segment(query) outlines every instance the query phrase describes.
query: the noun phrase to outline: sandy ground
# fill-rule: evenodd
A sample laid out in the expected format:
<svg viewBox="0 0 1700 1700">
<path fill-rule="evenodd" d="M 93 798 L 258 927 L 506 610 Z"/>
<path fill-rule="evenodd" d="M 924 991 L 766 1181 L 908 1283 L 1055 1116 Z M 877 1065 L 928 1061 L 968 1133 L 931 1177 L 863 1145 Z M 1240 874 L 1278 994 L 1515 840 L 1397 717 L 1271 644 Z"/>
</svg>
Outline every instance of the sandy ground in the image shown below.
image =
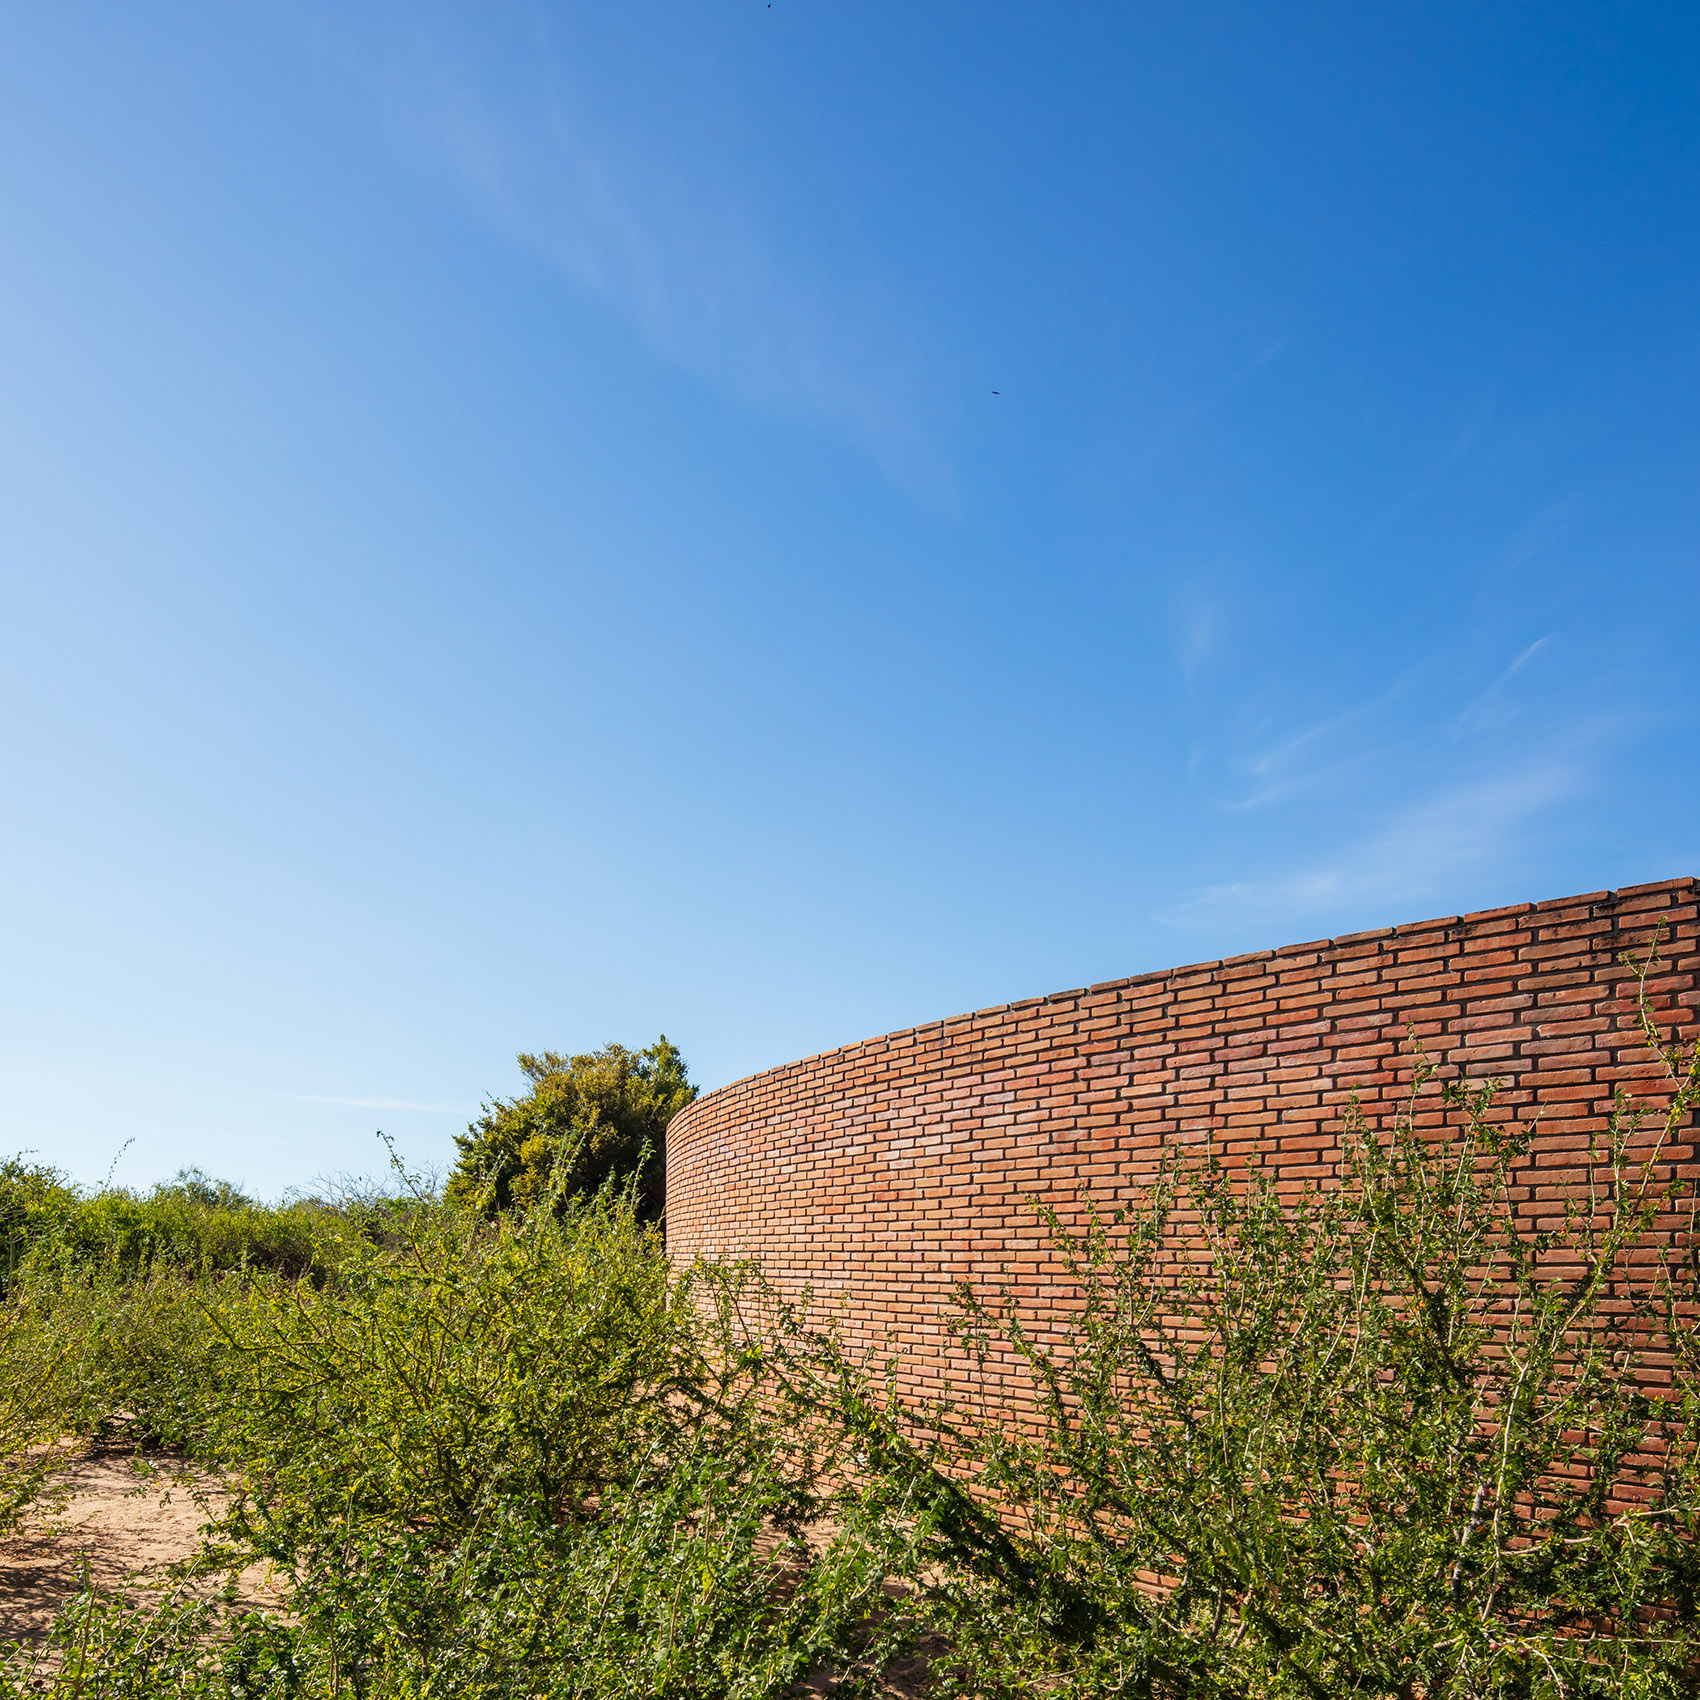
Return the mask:
<svg viewBox="0 0 1700 1700">
<path fill-rule="evenodd" d="M 144 1591 L 173 1563 L 195 1554 L 203 1527 L 220 1503 L 215 1483 L 203 1475 L 183 1481 L 181 1464 L 163 1455 L 90 1445 L 69 1451 L 54 1484 L 64 1493 L 63 1503 L 40 1502 L 17 1532 L 0 1542 L 0 1649 L 21 1641 L 39 1645 L 55 1613 L 80 1589 L 83 1563 L 96 1586 Z M 244 1575 L 238 1591 L 246 1604 L 275 1604 L 276 1594 L 256 1570 Z"/>
<path fill-rule="evenodd" d="M 40 1646 L 55 1614 L 81 1588 L 84 1562 L 95 1586 L 145 1594 L 172 1564 L 195 1555 L 203 1526 L 215 1514 L 221 1499 L 215 1480 L 203 1473 L 185 1472 L 179 1460 L 129 1447 L 83 1446 L 66 1450 L 64 1467 L 54 1477 L 62 1496 L 39 1504 L 17 1532 L 0 1542 L 0 1656 L 13 1645 Z M 945 1648 L 929 1637 L 919 1657 L 899 1661 L 885 1673 L 882 1688 L 894 1700 L 925 1696 L 927 1659 L 943 1656 Z M 276 1606 L 278 1594 L 258 1568 L 243 1575 L 237 1592 L 244 1605 Z M 799 1699 L 827 1694 L 826 1682 L 819 1678 L 801 1683 Z"/>
</svg>

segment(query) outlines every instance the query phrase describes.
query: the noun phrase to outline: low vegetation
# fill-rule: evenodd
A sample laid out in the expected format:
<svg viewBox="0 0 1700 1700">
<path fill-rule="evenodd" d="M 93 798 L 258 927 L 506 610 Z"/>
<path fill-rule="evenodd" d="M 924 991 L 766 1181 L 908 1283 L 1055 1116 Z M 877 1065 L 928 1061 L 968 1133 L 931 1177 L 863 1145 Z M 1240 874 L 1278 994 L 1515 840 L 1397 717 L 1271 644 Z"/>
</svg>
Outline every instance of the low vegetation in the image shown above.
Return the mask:
<svg viewBox="0 0 1700 1700">
<path fill-rule="evenodd" d="M 0 1279 L 8 1288 L 29 1256 L 62 1264 L 99 1264 L 135 1277 L 156 1266 L 206 1273 L 243 1269 L 271 1269 L 296 1276 L 311 1272 L 323 1246 L 318 1226 L 328 1207 L 314 1199 L 272 1208 L 255 1202 L 234 1187 L 189 1170 L 143 1194 L 109 1186 L 87 1195 L 53 1169 L 15 1157 L 0 1161 Z"/>
<path fill-rule="evenodd" d="M 1497 1113 L 1492 1084 L 1440 1080 L 1419 1055 L 1410 1107 L 1388 1128 L 1352 1120 L 1334 1182 L 1296 1194 L 1202 1152 L 1176 1153 L 1124 1214 L 1048 1227 L 1073 1280 L 1042 1319 L 985 1290 L 959 1295 L 960 1398 L 941 1408 L 905 1408 L 885 1366 L 856 1362 L 743 1268 L 670 1269 L 650 1209 L 652 1128 L 689 1089 L 673 1048 L 535 1060 L 534 1093 L 476 1123 L 447 1197 L 414 1182 L 391 1200 L 264 1209 L 191 1175 L 152 1195 L 84 1194 L 21 1162 L 0 1171 L 0 1206 L 13 1237 L 0 1330 L 0 1515 L 16 1514 L 39 1484 L 39 1443 L 70 1430 L 147 1437 L 222 1473 L 231 1495 L 181 1588 L 144 1599 L 85 1592 L 62 1613 L 48 1649 L 14 1658 L 0 1695 L 257 1697 L 734 1696 L 877 1692 L 892 1660 L 925 1636 L 934 1696 L 1385 1697 L 1516 1700 L 1692 1694 L 1700 1668 L 1697 1462 L 1700 1284 L 1692 1184 L 1671 1160 L 1700 1100 L 1697 1053 L 1667 1044 L 1648 1016 L 1648 1043 L 1670 1077 L 1651 1120 L 1623 1099 L 1571 1198 L 1532 1207 L 1528 1128 Z M 284 1579 L 281 1609 L 246 1613 L 216 1583 L 258 1559 Z M 635 1102 L 617 1158 L 585 1147 Z"/>
</svg>

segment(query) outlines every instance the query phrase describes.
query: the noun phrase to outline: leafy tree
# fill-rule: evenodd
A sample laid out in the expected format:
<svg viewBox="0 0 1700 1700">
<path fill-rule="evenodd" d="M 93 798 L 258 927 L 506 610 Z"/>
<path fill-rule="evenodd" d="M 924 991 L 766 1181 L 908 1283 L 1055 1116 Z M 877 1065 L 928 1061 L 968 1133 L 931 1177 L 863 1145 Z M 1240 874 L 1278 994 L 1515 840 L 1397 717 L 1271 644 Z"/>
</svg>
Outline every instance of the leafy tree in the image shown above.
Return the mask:
<svg viewBox="0 0 1700 1700">
<path fill-rule="evenodd" d="M 663 1036 L 652 1046 L 636 1051 L 616 1043 L 594 1052 L 566 1056 L 550 1051 L 517 1057 L 531 1086 L 513 1100 L 494 1100 L 457 1140 L 460 1157 L 447 1189 L 452 1200 L 484 1199 L 493 1212 L 528 1208 L 553 1191 L 563 1197 L 595 1192 L 606 1180 L 637 1177 L 640 1214 L 651 1220 L 659 1217 L 664 1201 L 664 1141 L 667 1124 L 697 1096 L 680 1051 Z"/>
</svg>

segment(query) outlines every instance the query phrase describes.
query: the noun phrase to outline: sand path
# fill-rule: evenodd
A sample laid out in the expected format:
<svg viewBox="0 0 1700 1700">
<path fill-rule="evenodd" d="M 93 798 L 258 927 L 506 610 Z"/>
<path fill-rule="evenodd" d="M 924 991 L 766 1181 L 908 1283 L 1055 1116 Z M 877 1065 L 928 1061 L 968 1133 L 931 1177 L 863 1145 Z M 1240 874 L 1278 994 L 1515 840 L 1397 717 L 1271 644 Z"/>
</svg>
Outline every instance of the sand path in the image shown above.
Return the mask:
<svg viewBox="0 0 1700 1700">
<path fill-rule="evenodd" d="M 180 1459 L 132 1447 L 83 1444 L 66 1447 L 65 1464 L 53 1477 L 64 1502 L 39 1504 L 20 1530 L 0 1541 L 0 1655 L 17 1644 L 39 1648 L 55 1615 L 81 1589 L 84 1563 L 95 1586 L 146 1594 L 172 1564 L 192 1557 L 200 1546 L 202 1527 L 215 1516 L 223 1501 L 215 1479 L 204 1471 L 186 1471 Z M 929 1636 L 921 1658 L 901 1660 L 887 1671 L 881 1688 L 895 1700 L 925 1695 L 927 1657 L 943 1654 L 943 1646 Z M 277 1608 L 280 1592 L 256 1566 L 241 1576 L 237 1596 L 244 1605 Z M 822 1680 L 803 1680 L 798 1700 L 828 1692 Z"/>
<path fill-rule="evenodd" d="M 66 1462 L 53 1481 L 65 1497 L 62 1504 L 39 1503 L 16 1532 L 0 1542 L 0 1649 L 21 1641 L 39 1645 L 56 1612 L 81 1588 L 84 1563 L 95 1586 L 110 1589 L 129 1587 L 143 1592 L 163 1579 L 167 1566 L 192 1556 L 199 1547 L 202 1529 L 223 1503 L 214 1479 L 204 1472 L 185 1472 L 180 1460 L 135 1448 L 86 1444 L 66 1450 Z M 276 1606 L 277 1592 L 257 1569 L 244 1573 L 237 1592 L 245 1604 Z"/>
</svg>

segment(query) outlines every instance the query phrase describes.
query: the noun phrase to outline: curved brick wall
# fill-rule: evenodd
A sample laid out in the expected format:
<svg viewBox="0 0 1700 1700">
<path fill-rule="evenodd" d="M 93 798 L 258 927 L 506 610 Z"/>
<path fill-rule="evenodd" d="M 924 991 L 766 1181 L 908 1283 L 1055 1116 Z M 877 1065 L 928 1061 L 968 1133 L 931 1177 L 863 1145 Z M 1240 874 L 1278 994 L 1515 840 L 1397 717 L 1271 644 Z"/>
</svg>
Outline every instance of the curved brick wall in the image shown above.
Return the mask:
<svg viewBox="0 0 1700 1700">
<path fill-rule="evenodd" d="M 1259 1160 L 1295 1184 L 1331 1165 L 1346 1100 L 1356 1091 L 1373 1117 L 1387 1112 L 1408 1076 L 1407 1025 L 1449 1066 L 1509 1078 L 1503 1114 L 1540 1118 L 1535 1197 L 1573 1181 L 1589 1132 L 1602 1126 L 1617 1086 L 1651 1093 L 1658 1073 L 1635 1027 L 1632 979 L 1618 959 L 1665 923 L 1664 965 L 1652 983 L 1659 1011 L 1692 1038 L 1698 1015 L 1697 882 L 1687 879 L 1425 922 L 1172 970 L 992 1008 L 862 1042 L 751 1076 L 701 1098 L 668 1132 L 667 1238 L 673 1256 L 754 1256 L 781 1291 L 840 1307 L 852 1339 L 872 1346 L 888 1336 L 905 1348 L 904 1391 L 939 1391 L 945 1366 L 943 1319 L 953 1283 L 1005 1281 L 1036 1307 L 1055 1273 L 1026 1196 L 1041 1195 L 1069 1216 L 1083 1189 L 1110 1206 L 1136 1192 L 1165 1143 L 1212 1136 L 1229 1161 Z"/>
</svg>

